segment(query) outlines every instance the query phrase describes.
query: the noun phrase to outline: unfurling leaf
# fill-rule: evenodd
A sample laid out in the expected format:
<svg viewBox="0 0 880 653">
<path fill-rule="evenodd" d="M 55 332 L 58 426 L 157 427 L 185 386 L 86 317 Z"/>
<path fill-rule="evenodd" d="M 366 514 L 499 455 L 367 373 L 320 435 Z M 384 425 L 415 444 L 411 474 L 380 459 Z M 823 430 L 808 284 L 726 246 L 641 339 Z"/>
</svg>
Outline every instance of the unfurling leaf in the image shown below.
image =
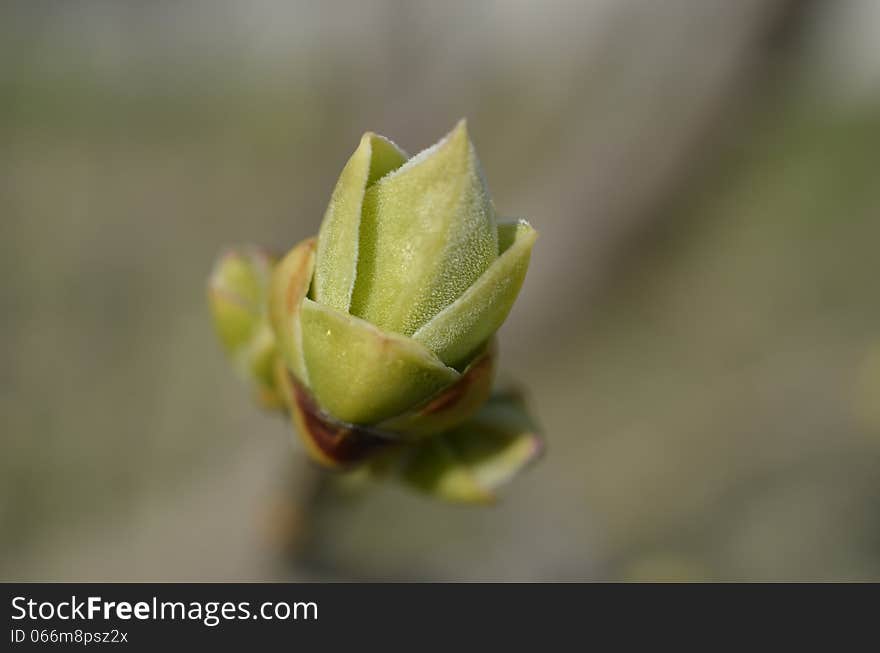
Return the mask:
<svg viewBox="0 0 880 653">
<path fill-rule="evenodd" d="M 492 502 L 496 497 L 496 491 L 541 454 L 543 443 L 525 407 L 522 397 L 516 394 L 500 394 L 494 396 L 469 420 L 449 431 L 432 437 L 414 446 L 403 463 L 402 476 L 406 482 L 422 491 L 449 501 L 469 503 Z"/>
</svg>

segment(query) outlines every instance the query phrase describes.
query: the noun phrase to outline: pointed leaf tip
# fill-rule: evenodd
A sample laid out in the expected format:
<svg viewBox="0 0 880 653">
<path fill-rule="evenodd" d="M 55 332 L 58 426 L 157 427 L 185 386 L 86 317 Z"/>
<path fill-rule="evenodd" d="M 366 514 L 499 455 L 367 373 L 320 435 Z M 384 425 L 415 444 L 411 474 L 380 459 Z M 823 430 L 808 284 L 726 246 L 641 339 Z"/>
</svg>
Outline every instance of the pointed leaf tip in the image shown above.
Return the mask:
<svg viewBox="0 0 880 653">
<path fill-rule="evenodd" d="M 468 137 L 466 123 L 462 122 L 447 136 L 368 188 L 364 196 L 356 279 L 349 312 L 389 331 L 409 335 L 456 299 L 486 270 L 499 254 L 494 210 L 473 148 Z"/>
<path fill-rule="evenodd" d="M 333 191 L 321 225 L 318 240 L 314 278 L 313 296 L 316 301 L 342 311 L 348 311 L 355 282 L 364 194 L 368 186 L 403 164 L 407 158 L 406 154 L 390 141 L 371 132 L 363 135 L 357 148 L 344 167 Z"/>
</svg>

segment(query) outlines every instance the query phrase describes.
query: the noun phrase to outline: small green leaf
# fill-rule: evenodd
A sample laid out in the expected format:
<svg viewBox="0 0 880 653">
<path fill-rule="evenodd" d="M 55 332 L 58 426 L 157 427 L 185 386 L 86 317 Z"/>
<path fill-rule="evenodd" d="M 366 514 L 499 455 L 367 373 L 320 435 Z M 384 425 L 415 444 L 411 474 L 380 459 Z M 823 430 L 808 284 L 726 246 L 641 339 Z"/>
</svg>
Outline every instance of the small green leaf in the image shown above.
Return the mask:
<svg viewBox="0 0 880 653">
<path fill-rule="evenodd" d="M 449 501 L 467 503 L 484 503 L 493 501 L 496 497 L 495 491 L 519 473 L 543 451 L 543 445 L 521 397 L 512 394 L 494 396 L 474 417 L 451 431 L 434 436 L 414 445 L 409 457 L 403 462 L 402 477 L 405 482 L 424 492 Z"/>
<path fill-rule="evenodd" d="M 304 383 L 308 382 L 302 350 L 302 336 L 299 315 L 302 302 L 309 289 L 315 264 L 316 238 L 310 238 L 300 243 L 289 252 L 276 267 L 272 275 L 269 296 L 269 318 L 282 358 L 290 370 Z"/>
<path fill-rule="evenodd" d="M 275 387 L 275 364 L 278 354 L 273 333 L 267 323 L 263 321 L 254 336 L 251 343 L 247 349 L 247 354 L 241 361 L 245 365 L 244 374 L 255 379 L 259 385 L 270 389 Z"/>
<path fill-rule="evenodd" d="M 263 303 L 265 296 L 265 289 L 272 263 L 271 258 L 260 250 L 250 247 L 226 250 L 217 260 L 209 280 L 208 293 L 209 303 L 217 332 L 225 350 L 231 354 L 247 346 L 259 325 L 263 315 Z"/>
<path fill-rule="evenodd" d="M 414 157 L 367 189 L 363 201 L 356 279 L 349 312 L 389 331 L 409 335 L 461 295 L 497 258 L 498 244 L 494 210 L 463 120 L 452 132 L 437 144 Z"/>
<path fill-rule="evenodd" d="M 254 311 L 245 303 L 241 302 L 237 296 L 212 287 L 209 291 L 209 303 L 216 332 L 225 351 L 230 354 L 239 350 L 247 344 L 256 327 L 256 321 Z"/>
<path fill-rule="evenodd" d="M 355 280 L 358 257 L 359 235 L 364 194 L 367 188 L 378 179 L 399 167 L 406 161 L 407 156 L 389 140 L 369 132 L 364 134 L 357 149 L 350 158 L 339 177 L 328 206 L 319 232 L 314 282 L 313 297 L 316 301 L 344 312 L 348 311 Z"/>
<path fill-rule="evenodd" d="M 258 248 L 247 247 L 228 251 L 218 259 L 209 282 L 209 302 L 216 329 L 222 344 L 233 365 L 240 374 L 256 384 L 261 402 L 265 405 L 277 407 L 280 401 L 275 385 L 274 367 L 277 354 L 274 336 L 269 326 L 266 306 L 269 282 L 274 259 Z"/>
<path fill-rule="evenodd" d="M 458 381 L 431 398 L 426 402 L 403 414 L 381 423 L 377 427 L 403 436 L 408 439 L 418 439 L 448 430 L 470 418 L 489 398 L 494 377 L 497 347 L 493 339 L 481 354 L 476 357 L 463 371 Z"/>
<path fill-rule="evenodd" d="M 466 363 L 477 349 L 501 326 L 512 308 L 524 280 L 528 266 L 532 247 L 538 234 L 527 222 L 521 220 L 514 223 L 499 223 L 498 231 L 502 252 L 498 259 L 461 296 L 413 334 L 413 339 L 423 344 L 436 354 L 444 363 L 457 368 Z"/>
<path fill-rule="evenodd" d="M 301 318 L 304 358 L 310 386 L 319 404 L 336 419 L 355 424 L 374 424 L 412 408 L 458 380 L 460 374 L 442 363 L 428 350 L 411 339 L 381 330 L 369 323 L 305 298 L 302 303 Z"/>
</svg>

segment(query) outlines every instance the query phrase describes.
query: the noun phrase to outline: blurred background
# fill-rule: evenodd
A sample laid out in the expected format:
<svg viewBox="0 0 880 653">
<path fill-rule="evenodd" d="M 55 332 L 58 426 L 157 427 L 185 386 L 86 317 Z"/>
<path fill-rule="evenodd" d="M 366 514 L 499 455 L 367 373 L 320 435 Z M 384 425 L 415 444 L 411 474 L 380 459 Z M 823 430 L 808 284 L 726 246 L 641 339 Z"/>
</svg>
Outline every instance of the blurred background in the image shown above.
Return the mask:
<svg viewBox="0 0 880 653">
<path fill-rule="evenodd" d="M 0 10 L 0 337 L 0 579 L 40 580 L 436 579 L 441 580 L 809 580 L 880 579 L 880 1 L 709 0 L 703 1 L 598 0 L 149 2 L 5 2 Z M 525 383 L 550 447 L 544 459 L 512 484 L 497 507 L 449 507 L 389 485 L 358 492 L 308 465 L 286 422 L 257 409 L 222 357 L 205 304 L 205 282 L 214 257 L 225 245 L 251 241 L 283 251 L 316 231 L 335 179 L 365 129 L 388 135 L 411 153 L 428 146 L 466 116 L 500 214 L 527 217 L 541 232 L 521 298 L 502 332 L 502 367 Z"/>
</svg>

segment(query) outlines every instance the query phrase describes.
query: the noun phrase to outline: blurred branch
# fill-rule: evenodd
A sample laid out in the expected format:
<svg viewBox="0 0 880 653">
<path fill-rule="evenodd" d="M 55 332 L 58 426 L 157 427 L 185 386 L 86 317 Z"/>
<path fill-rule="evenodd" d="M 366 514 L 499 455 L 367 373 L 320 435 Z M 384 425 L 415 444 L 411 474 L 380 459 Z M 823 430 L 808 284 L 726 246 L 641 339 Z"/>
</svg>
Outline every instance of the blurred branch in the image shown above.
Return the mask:
<svg viewBox="0 0 880 653">
<path fill-rule="evenodd" d="M 606 54 L 608 69 L 624 49 L 628 54 L 637 42 L 643 83 L 616 93 L 612 88 L 606 103 L 585 120 L 591 125 L 570 137 L 557 162 L 530 182 L 529 188 L 550 188 L 540 195 L 560 197 L 558 211 L 567 221 L 564 229 L 543 229 L 541 251 L 553 251 L 553 267 L 536 267 L 529 284 L 535 287 L 566 289 L 566 302 L 550 295 L 551 309 L 520 316 L 529 335 L 546 332 L 548 319 L 554 326 L 579 323 L 566 318 L 583 312 L 583 306 L 604 290 L 656 229 L 667 229 L 673 217 L 669 208 L 718 168 L 718 151 L 740 138 L 758 107 L 763 105 L 770 84 L 778 80 L 779 72 L 798 52 L 800 28 L 813 0 L 753 0 L 738 3 L 708 3 L 698 8 L 689 2 L 682 15 L 652 21 L 640 15 L 640 21 L 656 29 L 648 40 L 637 34 L 619 38 Z M 590 163 L 575 184 L 567 170 L 582 170 L 585 157 Z M 572 279 L 578 279 L 581 301 L 571 300 Z M 667 6 L 683 11 L 681 2 Z"/>
</svg>

